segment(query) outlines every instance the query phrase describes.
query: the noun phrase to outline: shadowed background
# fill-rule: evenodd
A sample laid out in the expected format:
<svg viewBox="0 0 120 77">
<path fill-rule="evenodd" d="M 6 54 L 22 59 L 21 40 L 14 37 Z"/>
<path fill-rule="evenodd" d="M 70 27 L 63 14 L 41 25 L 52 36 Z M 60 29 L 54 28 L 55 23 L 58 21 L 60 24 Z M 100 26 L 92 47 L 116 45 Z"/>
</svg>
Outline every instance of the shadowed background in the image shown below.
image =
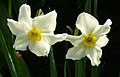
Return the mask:
<svg viewBox="0 0 120 77">
<path fill-rule="evenodd" d="M 109 40 L 110 40 L 107 46 L 103 48 L 103 54 L 101 60 L 104 65 L 100 72 L 100 77 L 119 77 L 120 67 L 120 40 L 119 42 L 120 36 L 120 14 L 119 6 L 120 2 L 118 2 L 118 0 L 111 1 L 109 0 L 98 0 L 98 19 L 100 24 L 104 24 L 104 23 L 109 17 L 112 21 L 111 30 L 109 34 L 108 35 Z M 86 0 L 26 0 L 19 0 L 19 5 L 17 5 L 15 0 L 13 0 L 13 5 L 15 6 L 16 4 L 17 8 L 13 7 L 13 17 L 16 21 L 17 20 L 19 7 L 22 3 L 26 3 L 30 5 L 31 6 L 32 16 L 33 17 L 35 17 L 36 13 L 40 8 L 42 9 L 44 13 L 48 13 L 49 12 L 49 8 L 51 8 L 51 10 L 56 10 L 57 14 L 57 24 L 56 28 L 55 33 L 63 33 L 67 32 L 69 34 L 74 34 L 65 27 L 69 25 L 74 32 L 75 24 L 75 22 L 79 14 L 84 11 L 85 4 Z M 49 77 L 50 75 L 49 57 L 38 57 L 29 51 L 25 51 L 27 52 L 19 52 L 22 54 L 23 58 L 24 59 L 31 74 L 31 77 Z M 65 50 L 66 42 L 62 42 L 60 43 L 56 43 L 54 46 L 54 53 L 56 65 L 57 69 L 58 77 L 64 77 L 64 69 L 65 55 L 67 51 Z M 67 66 L 70 66 L 70 73 L 71 77 L 74 77 L 74 61 L 70 60 L 69 61 L 69 65 Z M 5 64 L 3 69 L 2 67 L 2 72 L 5 77 L 8 77 L 8 74 L 10 77 L 10 74 L 7 66 Z M 89 75 L 89 70 L 87 73 L 87 77 L 91 76 Z M 68 44 L 69 48 L 71 46 L 69 42 Z M 91 69 L 88 67 L 87 70 Z M 89 64 L 89 60 L 88 59 L 88 64 Z M 89 66 L 91 65 L 87 65 Z"/>
</svg>

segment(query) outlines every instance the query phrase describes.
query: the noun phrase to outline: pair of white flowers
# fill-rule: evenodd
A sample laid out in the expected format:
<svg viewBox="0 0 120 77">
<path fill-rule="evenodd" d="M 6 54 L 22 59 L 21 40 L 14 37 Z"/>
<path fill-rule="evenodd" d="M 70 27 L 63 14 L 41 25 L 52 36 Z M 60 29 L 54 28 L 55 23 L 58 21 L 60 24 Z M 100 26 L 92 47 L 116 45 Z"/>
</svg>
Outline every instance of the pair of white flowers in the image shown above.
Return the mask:
<svg viewBox="0 0 120 77">
<path fill-rule="evenodd" d="M 110 26 L 112 23 L 110 19 L 108 19 L 104 25 L 99 25 L 99 24 L 96 18 L 95 18 L 89 14 L 84 12 L 79 15 L 76 22 L 76 27 L 80 30 L 82 34 L 80 36 L 76 36 L 65 34 L 67 33 L 59 34 L 54 34 L 55 29 L 56 27 L 56 23 L 57 13 L 54 11 L 51 12 L 47 14 L 35 17 L 36 18 L 31 18 L 31 10 L 29 5 L 23 4 L 20 8 L 19 12 L 18 21 L 16 21 L 12 19 L 7 19 L 8 23 L 7 22 L 8 26 L 13 34 L 17 36 L 16 37 L 15 42 L 13 46 L 16 50 L 20 50 L 24 51 L 27 50 L 27 46 L 29 50 L 38 56 L 48 56 L 48 53 L 49 55 L 51 45 L 55 44 L 57 42 L 64 41 L 62 40 L 70 41 L 73 45 L 75 47 L 69 48 L 65 58 L 69 59 L 78 60 L 86 56 L 91 60 L 91 64 L 94 66 L 97 65 L 97 67 L 100 63 L 100 60 L 102 53 L 101 47 L 105 46 L 108 42 L 108 37 L 107 39 L 106 35 L 110 30 Z"/>
</svg>

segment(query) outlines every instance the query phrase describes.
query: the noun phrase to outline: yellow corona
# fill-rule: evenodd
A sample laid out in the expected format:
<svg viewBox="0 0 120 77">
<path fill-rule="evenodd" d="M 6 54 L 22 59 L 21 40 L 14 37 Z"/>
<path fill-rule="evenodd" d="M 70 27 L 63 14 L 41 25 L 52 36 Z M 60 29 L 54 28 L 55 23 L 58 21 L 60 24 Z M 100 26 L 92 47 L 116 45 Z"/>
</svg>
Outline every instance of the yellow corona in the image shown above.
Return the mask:
<svg viewBox="0 0 120 77">
<path fill-rule="evenodd" d="M 90 47 L 94 46 L 97 40 L 97 39 L 93 34 L 85 35 L 87 34 L 83 35 L 83 42 L 85 46 Z"/>
<path fill-rule="evenodd" d="M 34 42 L 42 40 L 41 39 L 41 31 L 38 29 L 34 27 L 28 32 L 28 36 L 30 40 Z"/>
</svg>

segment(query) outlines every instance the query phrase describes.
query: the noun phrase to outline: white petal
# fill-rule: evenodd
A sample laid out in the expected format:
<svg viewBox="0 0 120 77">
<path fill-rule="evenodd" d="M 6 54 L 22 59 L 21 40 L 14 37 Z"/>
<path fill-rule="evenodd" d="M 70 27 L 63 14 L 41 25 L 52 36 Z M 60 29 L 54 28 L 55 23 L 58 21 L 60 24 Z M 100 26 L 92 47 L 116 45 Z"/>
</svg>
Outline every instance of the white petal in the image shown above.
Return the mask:
<svg viewBox="0 0 120 77">
<path fill-rule="evenodd" d="M 19 14 L 18 21 L 22 23 L 24 25 L 28 27 L 31 27 L 32 25 L 31 11 L 30 6 L 25 4 L 23 4 L 20 8 L 19 10 Z"/>
<path fill-rule="evenodd" d="M 87 48 L 85 52 L 87 57 L 88 57 L 91 61 L 92 66 L 96 66 L 94 65 L 98 66 L 100 63 L 100 59 L 102 55 L 102 50 L 100 49 L 101 48 L 96 46 L 92 48 Z"/>
<path fill-rule="evenodd" d="M 84 13 L 84 12 L 80 14 L 77 19 L 76 24 L 76 26 L 79 30 L 80 28 L 80 31 L 84 34 L 88 34 L 92 32 L 99 24 L 96 18 L 91 15 L 87 13 Z"/>
<path fill-rule="evenodd" d="M 57 13 L 54 11 L 51 12 L 45 15 L 39 16 L 34 18 L 33 22 L 34 26 L 40 29 L 43 33 L 52 32 L 54 31 L 56 27 L 56 23 Z"/>
<path fill-rule="evenodd" d="M 7 19 L 8 23 L 7 24 L 11 31 L 14 35 L 18 35 L 19 33 L 23 32 L 23 27 L 24 26 L 20 25 L 20 23 L 11 19 Z"/>
<path fill-rule="evenodd" d="M 112 25 L 112 21 L 109 19 L 108 18 L 104 25 Z"/>
<path fill-rule="evenodd" d="M 101 36 L 96 43 L 99 47 L 103 47 L 106 46 L 109 40 L 106 35 L 102 36 Z"/>
<path fill-rule="evenodd" d="M 79 60 L 84 57 L 85 57 L 85 49 L 84 45 L 81 44 L 80 46 L 76 47 L 69 48 L 67 54 L 66 55 L 66 59 Z"/>
<path fill-rule="evenodd" d="M 79 36 L 68 35 L 66 39 L 64 40 L 71 42 L 73 46 L 74 44 L 75 48 L 77 46 L 82 42 L 82 36 L 83 35 Z"/>
<path fill-rule="evenodd" d="M 45 34 L 42 34 L 43 39 L 48 41 L 50 45 L 52 45 L 56 43 L 56 42 L 60 42 L 66 39 L 67 38 L 67 34 L 66 33 L 60 34 L 55 34 L 57 35 L 51 34 L 43 33 Z"/>
<path fill-rule="evenodd" d="M 27 47 L 29 42 L 28 36 L 25 34 L 20 34 L 16 37 L 15 44 L 13 45 L 13 49 L 14 48 L 17 50 L 26 50 Z"/>
<path fill-rule="evenodd" d="M 29 46 L 30 51 L 38 56 L 48 56 L 48 55 L 50 51 L 50 46 L 47 40 L 42 39 L 41 41 L 35 42 L 30 42 L 28 48 Z"/>
<path fill-rule="evenodd" d="M 96 28 L 94 31 L 95 35 L 98 37 L 102 35 L 104 35 L 110 32 L 111 27 L 109 26 L 113 23 L 112 22 L 109 18 L 105 23 L 104 25 L 100 25 L 97 27 Z"/>
</svg>

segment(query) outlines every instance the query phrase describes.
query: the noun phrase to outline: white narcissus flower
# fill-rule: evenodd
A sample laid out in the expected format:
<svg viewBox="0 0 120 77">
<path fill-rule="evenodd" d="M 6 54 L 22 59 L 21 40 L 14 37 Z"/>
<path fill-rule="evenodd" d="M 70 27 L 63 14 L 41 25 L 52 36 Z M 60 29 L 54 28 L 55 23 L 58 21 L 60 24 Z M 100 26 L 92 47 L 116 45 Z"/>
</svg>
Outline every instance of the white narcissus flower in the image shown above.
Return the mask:
<svg viewBox="0 0 120 77">
<path fill-rule="evenodd" d="M 20 8 L 19 12 L 18 21 L 16 21 L 12 19 L 7 19 L 8 23 L 7 22 L 8 26 L 13 34 L 16 35 L 15 43 L 14 43 L 13 47 L 17 50 L 21 50 L 23 51 L 27 49 L 28 46 L 29 50 L 38 56 L 48 56 L 50 49 L 51 45 L 56 44 L 54 43 L 62 41 L 67 37 L 66 34 L 58 34 L 54 35 L 54 32 L 56 27 L 56 23 L 57 13 L 54 11 L 51 12 L 45 15 L 38 16 L 34 18 L 31 18 L 31 10 L 29 5 L 25 4 L 23 4 Z"/>
<path fill-rule="evenodd" d="M 109 34 L 110 28 L 110 26 L 112 23 L 110 19 L 107 20 L 104 25 L 99 25 L 99 23 L 96 18 L 87 13 L 84 12 L 80 14 L 77 19 L 76 23 L 76 27 L 80 30 L 82 34 L 80 36 L 76 36 L 68 35 L 67 39 L 66 40 L 71 42 L 74 46 L 75 47 L 70 48 L 67 53 L 66 56 L 67 59 L 79 60 L 84 57 L 86 56 L 91 60 L 91 64 L 94 66 L 97 65 L 97 67 L 100 63 L 100 59 L 99 61 L 100 57 L 101 59 L 102 53 L 101 47 L 107 46 L 106 45 L 108 42 L 109 41 L 106 35 L 108 32 Z"/>
</svg>

